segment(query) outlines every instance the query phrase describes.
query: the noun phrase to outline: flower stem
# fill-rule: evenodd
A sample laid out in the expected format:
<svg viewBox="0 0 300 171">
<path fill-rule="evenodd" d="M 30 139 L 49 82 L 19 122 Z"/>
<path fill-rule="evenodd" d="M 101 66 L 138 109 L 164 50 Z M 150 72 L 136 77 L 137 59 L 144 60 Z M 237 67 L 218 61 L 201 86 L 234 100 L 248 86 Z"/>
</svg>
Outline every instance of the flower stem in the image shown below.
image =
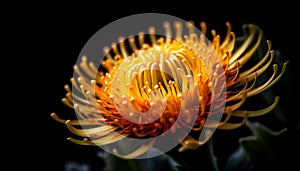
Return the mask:
<svg viewBox="0 0 300 171">
<path fill-rule="evenodd" d="M 208 141 L 209 155 L 210 153 L 211 161 L 215 171 L 219 171 L 217 160 L 217 157 L 214 155 L 213 144 L 212 136 Z"/>
<path fill-rule="evenodd" d="M 219 166 L 217 162 L 217 158 L 214 154 L 213 149 L 213 143 L 211 138 L 210 138 L 207 143 L 204 144 L 197 149 L 193 150 L 188 150 L 181 152 L 178 153 L 177 149 L 171 150 L 168 154 L 176 161 L 180 164 L 181 168 L 185 171 L 197 171 L 201 170 L 206 171 L 219 171 Z"/>
</svg>

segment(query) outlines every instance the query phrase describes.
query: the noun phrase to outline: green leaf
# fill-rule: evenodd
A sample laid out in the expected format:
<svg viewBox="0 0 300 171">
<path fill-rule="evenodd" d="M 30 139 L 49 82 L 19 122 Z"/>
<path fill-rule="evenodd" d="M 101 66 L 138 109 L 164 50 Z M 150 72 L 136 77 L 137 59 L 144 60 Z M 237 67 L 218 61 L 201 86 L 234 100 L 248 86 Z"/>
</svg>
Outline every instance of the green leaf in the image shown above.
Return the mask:
<svg viewBox="0 0 300 171">
<path fill-rule="evenodd" d="M 242 147 L 239 147 L 238 150 L 237 150 L 230 155 L 227 162 L 224 170 L 227 171 L 251 171 L 252 167 L 252 165 L 247 158 L 245 152 Z"/>
<path fill-rule="evenodd" d="M 178 163 L 174 161 L 171 157 L 165 154 L 158 156 L 150 158 L 144 159 L 123 159 L 111 154 L 107 153 L 102 153 L 104 154 L 100 157 L 104 159 L 105 163 L 105 167 L 104 171 L 155 171 L 179 171 L 178 167 L 179 165 Z M 152 148 L 147 153 L 151 153 L 157 149 Z"/>
<path fill-rule="evenodd" d="M 254 123 L 247 121 L 246 125 L 252 132 L 254 136 L 245 137 L 240 139 L 239 141 L 248 159 L 253 165 L 254 167 L 259 168 L 257 167 L 263 168 L 261 167 L 267 168 L 274 167 L 274 168 L 283 166 L 283 161 L 289 156 L 286 156 L 288 150 L 287 133 L 287 129 L 285 128 L 278 132 L 275 132 L 262 125 L 258 123 Z"/>
</svg>

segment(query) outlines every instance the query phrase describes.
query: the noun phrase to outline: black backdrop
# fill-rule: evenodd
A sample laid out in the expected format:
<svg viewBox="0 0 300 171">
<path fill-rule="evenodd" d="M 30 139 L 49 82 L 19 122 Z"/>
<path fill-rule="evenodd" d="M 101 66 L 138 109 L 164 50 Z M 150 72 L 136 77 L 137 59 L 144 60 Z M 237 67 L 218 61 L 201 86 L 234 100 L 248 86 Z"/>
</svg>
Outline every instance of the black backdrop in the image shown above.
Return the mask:
<svg viewBox="0 0 300 171">
<path fill-rule="evenodd" d="M 279 10 L 274 10 L 270 9 L 266 11 L 254 9 L 248 10 L 231 8 L 223 9 L 198 9 L 182 10 L 177 8 L 159 9 L 161 8 L 146 9 L 130 8 L 119 11 L 115 9 L 114 11 L 103 11 L 99 6 L 99 10 L 90 10 L 86 8 L 78 9 L 56 7 L 45 10 L 41 9 L 25 18 L 24 21 L 33 21 L 33 25 L 29 26 L 24 26 L 30 30 L 30 34 L 26 35 L 26 39 L 30 41 L 32 37 L 38 37 L 29 45 L 28 54 L 34 53 L 35 58 L 29 57 L 25 62 L 32 61 L 33 66 L 26 67 L 30 72 L 30 76 L 34 82 L 29 84 L 30 88 L 34 88 L 29 93 L 35 92 L 36 96 L 32 97 L 34 99 L 27 101 L 31 104 L 24 108 L 28 114 L 24 118 L 34 122 L 27 124 L 25 128 L 30 137 L 26 139 L 26 146 L 21 148 L 26 150 L 21 157 L 14 158 L 14 161 L 19 160 L 27 162 L 22 166 L 27 170 L 35 168 L 42 170 L 53 170 L 57 171 L 64 170 L 64 165 L 66 162 L 73 161 L 80 163 L 87 163 L 91 165 L 93 171 L 100 170 L 102 165 L 100 159 L 96 157 L 98 147 L 80 146 L 72 143 L 66 140 L 68 136 L 72 135 L 63 124 L 58 123 L 49 116 L 53 111 L 61 116 L 69 117 L 75 113 L 60 102 L 60 100 L 65 94 L 63 86 L 68 83 L 73 71 L 73 67 L 81 50 L 84 45 L 92 35 L 107 24 L 123 17 L 138 13 L 154 12 L 172 15 L 187 20 L 192 20 L 196 22 L 205 21 L 209 28 L 214 27 L 218 30 L 225 29 L 225 21 L 231 22 L 234 31 L 239 31 L 244 23 L 254 23 L 260 26 L 264 32 L 265 36 L 272 41 L 273 49 L 277 49 L 281 51 L 283 60 L 289 60 L 289 74 L 283 90 L 277 90 L 281 97 L 280 103 L 286 111 L 287 115 L 290 120 L 287 124 L 288 127 L 295 128 L 296 122 L 300 117 L 293 111 L 297 108 L 292 104 L 297 102 L 296 98 L 299 93 L 296 85 L 297 75 L 298 53 L 297 40 L 298 36 L 296 24 L 297 20 L 295 11 L 287 11 L 284 16 Z M 224 149 L 220 146 L 218 150 L 226 150 L 235 148 L 235 138 L 223 140 L 228 148 Z M 225 133 L 222 138 L 228 135 L 239 133 L 239 131 L 234 131 L 230 133 Z M 280 129 L 281 126 L 274 125 L 274 129 Z"/>
</svg>

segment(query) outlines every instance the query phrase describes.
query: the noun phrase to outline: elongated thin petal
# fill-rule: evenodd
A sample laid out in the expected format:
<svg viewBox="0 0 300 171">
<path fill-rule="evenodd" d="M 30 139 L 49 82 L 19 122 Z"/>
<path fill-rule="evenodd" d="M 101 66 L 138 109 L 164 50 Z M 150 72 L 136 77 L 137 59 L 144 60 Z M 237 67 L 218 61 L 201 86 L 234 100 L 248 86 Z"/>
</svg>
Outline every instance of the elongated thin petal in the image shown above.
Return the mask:
<svg viewBox="0 0 300 171">
<path fill-rule="evenodd" d="M 232 115 L 234 116 L 243 117 L 244 117 L 244 113 L 246 112 L 249 118 L 250 117 L 254 117 L 258 116 L 263 115 L 271 111 L 275 108 L 279 101 L 279 97 L 277 96 L 276 95 L 274 102 L 269 106 L 263 109 L 254 111 L 242 111 L 238 110 L 234 111 Z"/>
<path fill-rule="evenodd" d="M 101 146 L 113 143 L 121 140 L 127 137 L 128 136 L 122 135 L 116 132 L 112 132 L 112 133 L 106 136 L 99 138 L 95 140 L 90 141 L 89 143 L 94 145 Z"/>
<path fill-rule="evenodd" d="M 243 125 L 244 125 L 247 120 L 248 116 L 247 111 L 245 111 L 240 114 L 243 115 L 244 118 L 243 119 L 240 123 L 228 123 L 222 124 L 222 125 L 217 128 L 219 129 L 224 129 L 226 130 L 231 129 L 235 129 Z"/>
<path fill-rule="evenodd" d="M 108 126 L 101 126 L 94 128 L 78 129 L 72 126 L 71 121 L 69 120 L 67 120 L 66 123 L 67 126 L 70 131 L 79 136 L 86 137 L 91 137 L 91 135 L 98 136 L 100 136 L 98 137 L 104 136 L 110 133 L 116 129 L 116 127 Z"/>
<path fill-rule="evenodd" d="M 137 149 L 133 152 L 129 154 L 120 154 L 117 149 L 113 149 L 113 153 L 118 156 L 125 159 L 130 159 L 135 158 L 146 152 L 154 145 L 155 141 L 151 141 L 148 143 L 143 145 L 139 148 Z"/>
</svg>

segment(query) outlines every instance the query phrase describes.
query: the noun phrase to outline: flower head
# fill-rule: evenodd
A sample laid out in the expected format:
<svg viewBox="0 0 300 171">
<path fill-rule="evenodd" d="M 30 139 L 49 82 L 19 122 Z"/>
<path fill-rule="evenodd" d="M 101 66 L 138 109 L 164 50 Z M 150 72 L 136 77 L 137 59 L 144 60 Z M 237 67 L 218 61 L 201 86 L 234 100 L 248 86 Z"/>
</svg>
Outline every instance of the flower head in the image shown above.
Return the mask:
<svg viewBox="0 0 300 171">
<path fill-rule="evenodd" d="M 136 36 L 126 38 L 120 38 L 119 43 L 113 43 L 111 48 L 105 47 L 104 51 L 105 57 L 99 69 L 84 56 L 80 65 L 75 65 L 74 70 L 78 77 L 71 79 L 73 89 L 66 85 L 67 96 L 61 100 L 70 108 L 74 108 L 78 116 L 78 120 L 63 120 L 53 113 L 50 115 L 56 120 L 63 123 L 75 134 L 85 138 L 82 140 L 67 138 L 73 142 L 84 145 L 105 145 L 117 142 L 126 137 L 141 139 L 146 139 L 162 135 L 169 130 L 174 133 L 187 126 L 194 132 L 200 132 L 204 127 L 212 127 L 220 129 L 235 129 L 244 124 L 248 117 L 260 116 L 269 112 L 278 104 L 279 97 L 275 97 L 273 104 L 262 109 L 254 110 L 239 110 L 247 98 L 259 94 L 272 86 L 283 76 L 286 63 L 278 74 L 278 64 L 273 64 L 273 74 L 263 83 L 258 84 L 256 80 L 272 65 L 274 54 L 269 40 L 263 42 L 263 32 L 259 27 L 253 24 L 245 24 L 245 34 L 242 40 L 237 39 L 229 22 L 226 23 L 227 33 L 222 40 L 215 30 L 211 30 L 212 38 L 210 42 L 205 39 L 206 25 L 203 21 L 200 25 L 202 34 L 198 35 L 193 31 L 193 22 L 187 22 L 186 26 L 189 31 L 188 35 L 182 36 L 182 23 L 178 22 L 173 23 L 175 30 L 175 39 L 169 36 L 172 30 L 169 22 L 164 23 L 166 35 L 162 36 L 155 35 L 155 28 L 149 28 L 149 34 L 140 33 Z M 210 137 L 209 132 L 201 142 L 191 135 L 186 136 L 181 141 L 182 146 L 178 151 L 183 151 L 187 149 L 196 149 L 207 141 Z M 123 157 L 131 158 L 146 152 L 156 141 L 150 141 L 149 143 Z M 220 122 L 215 122 L 205 125 L 208 116 L 223 113 Z M 260 46 L 267 46 L 264 56 L 254 59 Z M 178 117 L 182 106 L 188 106 L 183 112 L 183 117 Z M 224 93 L 224 99 L 218 100 L 212 106 L 212 100 L 218 99 Z M 77 126 L 87 126 L 86 130 L 77 128 Z M 175 127 L 172 127 L 176 120 L 179 120 Z M 251 61 L 251 65 L 246 62 Z M 185 100 L 181 100 L 184 95 Z M 236 120 L 232 118 L 241 118 Z"/>
</svg>

